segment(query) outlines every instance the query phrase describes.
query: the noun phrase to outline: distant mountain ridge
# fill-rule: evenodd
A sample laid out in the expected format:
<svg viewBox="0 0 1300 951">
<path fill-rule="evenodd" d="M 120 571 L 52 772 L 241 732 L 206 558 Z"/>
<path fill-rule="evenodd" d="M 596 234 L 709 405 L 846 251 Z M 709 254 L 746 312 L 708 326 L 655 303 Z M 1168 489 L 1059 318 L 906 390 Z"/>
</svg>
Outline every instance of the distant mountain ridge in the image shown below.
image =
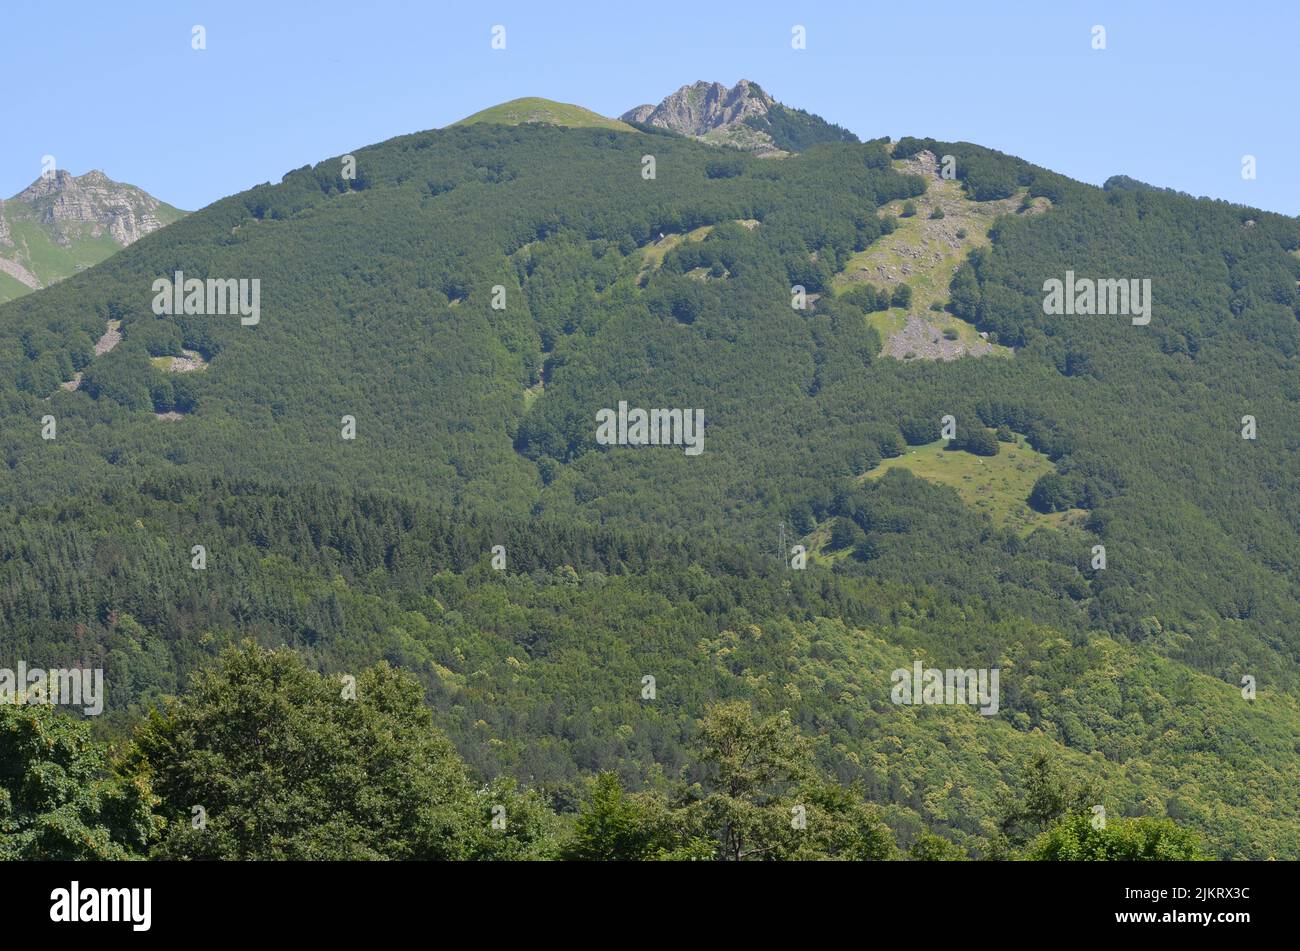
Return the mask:
<svg viewBox="0 0 1300 951">
<path fill-rule="evenodd" d="M 184 216 L 184 212 L 165 203 L 135 186 L 115 181 L 97 169 L 77 177 L 62 169 L 36 179 L 30 186 L 6 201 L 0 201 L 0 301 L 10 300 L 63 279 L 106 258 L 122 248 Z"/>
<path fill-rule="evenodd" d="M 741 79 L 731 88 L 716 82 L 700 81 L 680 88 L 657 105 L 644 104 L 627 111 L 619 118 L 630 124 L 669 130 L 716 145 L 728 145 L 763 156 L 777 156 L 799 151 L 817 142 L 859 142 L 856 135 L 811 113 L 783 105 L 750 80 Z"/>
</svg>

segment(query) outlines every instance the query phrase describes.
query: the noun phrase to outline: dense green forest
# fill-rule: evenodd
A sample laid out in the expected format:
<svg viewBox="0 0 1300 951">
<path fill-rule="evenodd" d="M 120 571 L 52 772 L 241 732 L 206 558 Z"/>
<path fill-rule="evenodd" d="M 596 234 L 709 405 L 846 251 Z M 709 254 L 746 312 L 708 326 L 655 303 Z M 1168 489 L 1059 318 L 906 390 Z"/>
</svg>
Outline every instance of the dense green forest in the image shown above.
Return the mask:
<svg viewBox="0 0 1300 951">
<path fill-rule="evenodd" d="M 467 518 L 392 497 L 183 480 L 108 492 L 98 499 L 38 508 L 0 527 L 0 545 L 22 555 L 3 564 L 0 613 L 17 657 L 41 657 L 48 666 L 102 666 L 111 685 L 106 714 L 90 723 L 103 740 L 119 739 L 156 703 L 183 690 L 187 677 L 245 638 L 292 648 L 317 670 L 346 675 L 386 661 L 416 677 L 438 722 L 478 776 L 512 777 L 570 803 L 593 772 L 614 772 L 629 789 L 667 794 L 675 783 L 697 781 L 700 764 L 690 752 L 700 711 L 715 702 L 744 701 L 764 715 L 789 714 L 818 767 L 874 802 L 905 849 L 925 834 L 941 834 L 975 855 L 996 847 L 1000 810 L 1028 756 L 1048 754 L 1107 794 L 1100 802 L 1114 816 L 1172 817 L 1196 827 L 1225 857 L 1294 853 L 1299 805 L 1289 764 L 1300 723 L 1294 698 L 1268 690 L 1250 704 L 1235 689 L 1144 649 L 1086 632 L 1070 637 L 1009 610 L 996 595 L 985 606 L 946 587 L 818 568 L 794 572 L 744 546 L 701 544 L 651 533 L 615 534 L 562 521 Z M 991 721 L 966 708 L 902 708 L 890 702 L 888 673 L 916 657 L 1002 669 L 1002 711 Z M 924 482 L 901 473 L 878 484 L 881 495 L 926 489 Z M 207 568 L 191 569 L 193 544 L 205 545 Z M 494 545 L 504 546 L 508 568 L 491 568 Z M 654 677 L 654 699 L 644 697 L 645 676 Z"/>
<path fill-rule="evenodd" d="M 817 769 L 807 740 L 786 712 L 763 718 L 744 700 L 707 706 L 691 748 L 699 778 L 641 792 L 628 792 L 615 772 L 600 772 L 577 789 L 523 789 L 507 778 L 479 785 L 445 736 L 433 726 L 418 681 L 384 662 L 349 682 L 317 675 L 293 650 L 267 651 L 249 643 L 224 651 L 214 666 L 195 676 L 188 692 L 152 711 L 121 750 L 110 751 L 91 737 L 87 726 L 41 706 L 0 705 L 0 750 L 17 768 L 0 776 L 0 859 L 166 859 L 715 860 L 962 860 L 970 857 L 946 838 L 921 831 L 905 854 L 857 784 L 847 786 Z M 1190 860 L 1205 858 L 1196 835 L 1167 819 L 1143 817 L 1094 821 L 1096 791 L 1041 755 L 1024 764 L 1018 787 L 1000 803 L 992 855 L 1040 860 Z"/>
<path fill-rule="evenodd" d="M 49 757 L 33 736 L 57 737 L 63 786 L 33 790 L 4 772 L 0 854 L 53 855 L 85 838 L 103 855 L 334 857 L 1222 857 L 1300 857 L 1300 426 L 1300 220 L 1114 180 L 1101 190 L 965 142 L 822 142 L 773 161 L 672 136 L 534 125 L 473 125 L 401 137 L 355 152 L 355 180 L 336 157 L 224 200 L 148 236 L 92 270 L 0 308 L 0 659 L 106 668 L 108 710 L 87 724 L 28 708 L 4 712 L 6 763 Z M 951 156 L 970 202 L 1045 201 L 1043 213 L 1003 215 L 951 278 L 946 310 L 1010 351 L 1007 358 L 901 361 L 881 355 L 877 291 L 835 292 L 850 259 L 895 230 L 891 204 L 923 196 L 930 184 L 902 163 L 922 151 Z M 239 733 L 243 683 L 271 678 L 300 729 L 336 746 L 345 773 L 387 716 L 398 738 L 377 798 L 241 840 L 258 816 L 249 785 L 209 812 L 216 837 L 187 834 L 188 797 L 232 784 L 205 771 L 198 722 Z M 952 451 L 987 458 L 1018 436 L 1053 465 L 1023 501 L 1041 512 L 1081 511 L 1080 518 L 1017 532 L 967 505 L 956 491 L 899 470 L 863 481 L 878 464 L 938 438 L 943 416 L 957 421 Z M 1000 712 L 892 704 L 890 672 L 913 662 L 1002 670 Z M 594 413 L 618 405 L 703 409 L 705 452 L 599 445 Z M 261 280 L 261 319 L 152 313 L 153 281 L 174 274 Z M 1066 275 L 1152 281 L 1152 320 L 1044 314 L 1043 282 Z M 765 775 L 724 782 L 728 729 L 767 746 Z M 360 708 L 333 709 L 320 676 L 358 678 Z M 428 807 L 401 835 L 374 817 L 415 797 Z M 806 570 L 791 570 L 777 526 L 816 552 Z M 494 795 L 522 818 L 508 838 L 491 838 Z M 289 780 L 263 819 L 315 792 Z M 1015 818 L 1046 782 L 1055 790 L 1028 825 Z M 803 837 L 787 835 L 792 807 L 820 816 Z M 120 321 L 121 344 L 95 354 L 109 321 Z M 793 143 L 808 130 L 793 110 L 779 130 Z M 203 366 L 177 374 L 164 365 L 190 350 Z M 429 762 L 429 789 L 412 785 L 411 763 Z M 1099 831 L 1087 820 L 1095 804 L 1113 818 Z M 61 825 L 75 812 L 89 839 Z"/>
</svg>

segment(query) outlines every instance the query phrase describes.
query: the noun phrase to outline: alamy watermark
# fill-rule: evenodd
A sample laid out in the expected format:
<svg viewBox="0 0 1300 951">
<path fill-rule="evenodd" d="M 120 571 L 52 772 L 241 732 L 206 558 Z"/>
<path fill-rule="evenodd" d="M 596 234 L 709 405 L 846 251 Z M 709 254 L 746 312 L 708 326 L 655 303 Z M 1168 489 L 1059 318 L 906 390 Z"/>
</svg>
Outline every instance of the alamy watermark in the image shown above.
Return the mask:
<svg viewBox="0 0 1300 951">
<path fill-rule="evenodd" d="M 1043 289 L 1047 296 L 1043 299 L 1043 312 L 1048 315 L 1115 315 L 1132 316 L 1132 325 L 1148 325 L 1151 318 L 1151 279 L 1106 279 L 1076 278 L 1074 271 L 1066 271 L 1065 280 L 1051 278 L 1044 282 Z"/>
<path fill-rule="evenodd" d="M 50 893 L 51 907 L 49 915 L 52 923 L 102 922 L 129 922 L 135 932 L 149 931 L 151 926 L 151 906 L 152 892 L 150 887 L 112 888 L 81 887 L 79 881 L 73 880 L 68 888 L 56 888 Z"/>
<path fill-rule="evenodd" d="M 221 279 L 209 278 L 205 281 L 197 278 L 185 278 L 182 271 L 177 270 L 173 279 L 159 278 L 153 282 L 152 289 L 155 294 L 151 309 L 156 316 L 203 315 L 241 315 L 240 325 L 251 326 L 260 322 L 260 279 Z"/>
<path fill-rule="evenodd" d="M 898 705 L 977 705 L 982 716 L 993 716 L 998 713 L 1000 668 L 952 669 L 924 668 L 921 660 L 916 660 L 911 669 L 903 668 L 895 669 L 891 675 L 891 700 Z"/>
<path fill-rule="evenodd" d="M 596 412 L 596 442 L 601 445 L 669 445 L 684 446 L 686 456 L 700 455 L 704 447 L 704 421 L 702 409 L 629 409 L 626 401 L 619 401 L 618 409 L 602 408 Z"/>
<path fill-rule="evenodd" d="M 26 662 L 19 660 L 17 670 L 0 667 L 0 703 L 39 705 L 58 705 L 81 706 L 85 715 L 94 716 L 102 714 L 104 703 L 103 668 L 62 668 L 56 669 L 28 668 Z"/>
</svg>

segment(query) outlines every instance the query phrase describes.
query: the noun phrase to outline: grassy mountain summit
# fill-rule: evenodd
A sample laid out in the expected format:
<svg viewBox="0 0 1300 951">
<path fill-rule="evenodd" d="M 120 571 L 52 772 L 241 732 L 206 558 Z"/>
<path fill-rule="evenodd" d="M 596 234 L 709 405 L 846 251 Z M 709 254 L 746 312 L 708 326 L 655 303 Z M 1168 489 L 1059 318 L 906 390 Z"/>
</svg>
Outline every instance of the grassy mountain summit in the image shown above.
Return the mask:
<svg viewBox="0 0 1300 951">
<path fill-rule="evenodd" d="M 716 699 L 749 701 L 765 717 L 786 714 L 809 738 L 821 765 L 877 804 L 902 845 L 931 829 L 975 855 L 995 851 L 999 800 L 1017 794 L 1015 763 L 1044 754 L 1103 784 L 1108 814 L 1186 823 L 1220 856 L 1300 857 L 1297 730 L 1300 689 L 1300 387 L 1300 220 L 1156 190 L 1092 187 L 970 142 L 814 140 L 776 162 L 683 136 L 530 119 L 551 104 L 396 138 L 329 159 L 217 202 L 57 285 L 0 308 L 0 645 L 15 656 L 103 661 L 119 726 L 241 638 L 292 646 L 322 672 L 354 671 L 384 659 L 414 672 L 441 724 L 475 770 L 562 791 L 603 769 L 650 790 L 702 775 L 689 752 L 701 713 Z M 918 708 L 890 698 L 891 672 L 919 661 L 939 669 L 999 669 L 1003 691 L 996 712 Z M 705 451 L 598 440 L 597 415 L 623 405 L 702 413 Z M 1151 319 L 1048 312 L 1043 284 L 1066 277 L 1151 281 Z M 260 322 L 190 306 L 156 316 L 154 285 L 180 271 L 197 281 L 260 281 Z M 806 569 L 791 566 L 792 545 L 811 553 Z M 658 683 L 654 704 L 641 697 L 645 675 Z"/>
<path fill-rule="evenodd" d="M 626 122 L 607 118 L 580 106 L 558 102 L 538 97 L 523 97 L 490 107 L 458 121 L 452 127 L 483 123 L 514 125 L 525 123 L 542 123 L 573 128 L 603 128 L 624 131 L 633 131 Z"/>
<path fill-rule="evenodd" d="M 66 278 L 101 261 L 140 238 L 183 217 L 184 213 L 132 185 L 115 182 L 97 169 L 77 177 L 62 169 L 47 176 L 42 176 L 22 192 L 0 203 L 0 302 L 18 297 Z"/>
</svg>

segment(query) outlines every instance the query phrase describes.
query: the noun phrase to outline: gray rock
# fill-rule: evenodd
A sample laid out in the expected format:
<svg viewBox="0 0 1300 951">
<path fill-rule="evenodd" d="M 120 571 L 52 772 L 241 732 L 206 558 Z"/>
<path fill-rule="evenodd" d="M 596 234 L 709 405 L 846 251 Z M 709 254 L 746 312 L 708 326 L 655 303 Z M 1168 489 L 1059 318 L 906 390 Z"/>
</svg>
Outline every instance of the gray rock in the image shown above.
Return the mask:
<svg viewBox="0 0 1300 951">
<path fill-rule="evenodd" d="M 656 106 L 640 105 L 620 116 L 623 121 L 652 125 L 717 144 L 725 142 L 746 150 L 762 154 L 778 152 L 769 135 L 745 126 L 745 120 L 766 115 L 775 101 L 753 82 L 742 79 L 731 89 L 720 83 L 701 81 L 680 88 Z"/>
<path fill-rule="evenodd" d="M 156 213 L 161 204 L 156 198 L 133 186 L 115 182 L 96 169 L 76 178 L 65 170 L 58 170 L 47 178 L 43 176 L 9 201 L 28 205 L 37 220 L 47 227 L 56 243 L 66 246 L 72 242 L 74 224 L 76 233 L 98 237 L 106 231 L 118 245 L 125 247 L 164 225 Z"/>
</svg>

